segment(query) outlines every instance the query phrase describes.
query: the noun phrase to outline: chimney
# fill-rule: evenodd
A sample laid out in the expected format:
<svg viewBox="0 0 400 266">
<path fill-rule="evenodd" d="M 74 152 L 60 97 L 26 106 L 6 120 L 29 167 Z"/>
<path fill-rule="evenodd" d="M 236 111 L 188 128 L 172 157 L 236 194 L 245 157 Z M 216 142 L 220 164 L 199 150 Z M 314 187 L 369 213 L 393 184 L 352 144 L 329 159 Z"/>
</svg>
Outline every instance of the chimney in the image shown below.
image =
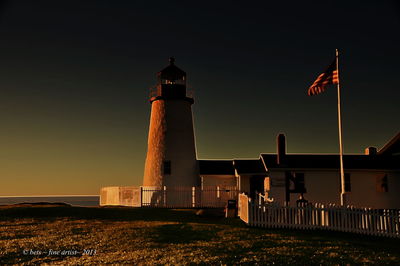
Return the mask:
<svg viewBox="0 0 400 266">
<path fill-rule="evenodd" d="M 279 134 L 277 137 L 277 164 L 280 165 L 284 164 L 285 163 L 286 149 L 286 142 L 285 135 L 283 134 Z"/>
<path fill-rule="evenodd" d="M 369 156 L 377 155 L 377 149 L 374 147 L 367 147 L 365 150 L 365 155 L 371 155 Z"/>
</svg>

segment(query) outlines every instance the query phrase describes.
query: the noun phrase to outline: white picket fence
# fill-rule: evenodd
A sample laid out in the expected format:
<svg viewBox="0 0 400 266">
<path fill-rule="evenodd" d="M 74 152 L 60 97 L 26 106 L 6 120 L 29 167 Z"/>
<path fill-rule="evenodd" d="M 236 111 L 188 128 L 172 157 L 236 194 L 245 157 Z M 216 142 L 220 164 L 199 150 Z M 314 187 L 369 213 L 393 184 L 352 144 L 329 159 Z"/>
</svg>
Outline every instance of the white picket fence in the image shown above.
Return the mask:
<svg viewBox="0 0 400 266">
<path fill-rule="evenodd" d="M 250 226 L 272 228 L 307 229 L 320 229 L 355 233 L 368 235 L 394 237 L 400 238 L 400 210 L 391 210 L 349 207 L 344 207 L 331 204 L 327 205 L 319 204 L 311 204 L 301 207 L 289 207 L 267 202 L 262 198 L 258 197 L 252 201 L 247 195 L 239 194 L 239 209 L 238 213 L 241 219 Z"/>
</svg>

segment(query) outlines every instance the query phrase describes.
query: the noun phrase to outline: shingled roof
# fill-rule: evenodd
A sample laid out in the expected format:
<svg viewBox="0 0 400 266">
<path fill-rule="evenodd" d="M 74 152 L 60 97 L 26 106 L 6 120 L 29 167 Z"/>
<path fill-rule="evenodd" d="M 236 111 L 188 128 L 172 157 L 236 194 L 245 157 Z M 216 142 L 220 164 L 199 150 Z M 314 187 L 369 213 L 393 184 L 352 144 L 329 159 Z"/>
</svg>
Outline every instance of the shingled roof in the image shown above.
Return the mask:
<svg viewBox="0 0 400 266">
<path fill-rule="evenodd" d="M 378 154 L 381 155 L 400 155 L 400 132 L 394 137 L 378 151 Z"/>
<path fill-rule="evenodd" d="M 237 159 L 233 160 L 233 162 L 234 167 L 238 174 L 266 174 L 266 171 L 261 159 Z"/>
<path fill-rule="evenodd" d="M 286 154 L 284 157 L 284 164 L 277 164 L 277 154 L 260 154 L 261 157 L 268 169 L 279 168 L 303 168 L 326 169 L 338 169 L 340 165 L 339 155 L 328 155 L 322 154 L 318 155 L 314 154 Z M 400 170 L 400 162 L 399 158 L 376 155 L 344 155 L 343 158 L 344 169 L 387 169 Z"/>
<path fill-rule="evenodd" d="M 200 175 L 234 175 L 236 170 L 238 174 L 266 174 L 265 168 L 261 159 L 235 159 L 233 160 L 199 160 Z"/>
<path fill-rule="evenodd" d="M 232 160 L 198 160 L 199 164 L 199 167 L 200 175 L 233 175 L 235 174 Z"/>
<path fill-rule="evenodd" d="M 266 174 L 269 169 L 274 169 L 278 168 L 285 169 L 340 169 L 340 159 L 338 154 L 287 154 L 284 152 L 282 156 L 282 163 L 278 165 L 277 158 L 277 154 L 260 154 L 260 159 L 244 159 L 222 160 L 199 160 L 200 174 L 207 175 L 234 175 L 236 170 L 238 174 Z M 395 137 L 390 140 L 385 146 L 381 148 L 377 154 L 365 155 L 343 155 L 344 169 L 351 169 L 392 170 L 400 171 L 400 132 Z"/>
</svg>

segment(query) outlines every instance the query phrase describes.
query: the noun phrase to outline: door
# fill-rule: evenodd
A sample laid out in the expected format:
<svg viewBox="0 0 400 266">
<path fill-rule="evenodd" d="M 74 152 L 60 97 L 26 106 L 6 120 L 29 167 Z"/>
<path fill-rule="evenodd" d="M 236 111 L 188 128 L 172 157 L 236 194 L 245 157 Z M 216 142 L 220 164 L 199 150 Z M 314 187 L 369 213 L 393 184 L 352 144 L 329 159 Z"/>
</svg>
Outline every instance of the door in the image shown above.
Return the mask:
<svg viewBox="0 0 400 266">
<path fill-rule="evenodd" d="M 264 180 L 265 176 L 263 175 L 255 175 L 250 177 L 250 196 L 253 200 L 254 199 L 256 194 L 259 193 L 263 193 L 264 191 Z"/>
</svg>

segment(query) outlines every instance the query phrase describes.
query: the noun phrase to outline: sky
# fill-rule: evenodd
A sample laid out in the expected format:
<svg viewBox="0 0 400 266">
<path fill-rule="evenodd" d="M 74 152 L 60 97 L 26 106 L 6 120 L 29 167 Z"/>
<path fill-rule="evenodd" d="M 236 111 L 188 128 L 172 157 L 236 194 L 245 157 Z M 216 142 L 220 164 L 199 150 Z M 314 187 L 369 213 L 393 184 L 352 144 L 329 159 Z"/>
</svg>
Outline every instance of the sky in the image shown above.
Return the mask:
<svg viewBox="0 0 400 266">
<path fill-rule="evenodd" d="M 381 147 L 400 130 L 400 81 L 400 5 L 395 1 L 113 1 L 4 1 L 0 1 L 0 195 L 96 195 L 103 186 L 142 185 L 150 113 L 149 88 L 156 85 L 156 73 L 168 65 L 168 57 L 175 56 L 177 66 L 187 72 L 188 85 L 194 92 L 193 112 L 198 159 L 258 158 L 260 153 L 276 152 L 276 135 L 286 133 L 288 153 L 338 153 L 337 94 L 333 85 L 322 95 L 307 97 L 307 89 L 315 79 L 334 60 L 335 48 L 339 49 L 339 65 L 342 99 L 343 141 L 345 154 L 361 154 L 367 146 Z"/>
</svg>

